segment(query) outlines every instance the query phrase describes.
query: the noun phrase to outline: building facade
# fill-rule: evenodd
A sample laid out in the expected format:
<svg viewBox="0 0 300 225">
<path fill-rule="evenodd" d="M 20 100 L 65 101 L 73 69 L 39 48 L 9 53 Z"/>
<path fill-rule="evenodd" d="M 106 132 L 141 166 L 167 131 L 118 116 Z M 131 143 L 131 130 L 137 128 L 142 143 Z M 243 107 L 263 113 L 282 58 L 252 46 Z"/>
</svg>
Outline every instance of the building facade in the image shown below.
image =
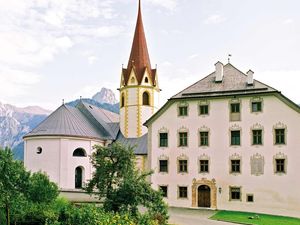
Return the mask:
<svg viewBox="0 0 300 225">
<path fill-rule="evenodd" d="M 299 150 L 300 140 L 297 135 L 300 129 L 300 111 L 299 106 L 289 100 L 278 91 L 260 82 L 253 79 L 253 72 L 249 70 L 246 75 L 230 64 L 224 65 L 218 61 L 215 71 L 203 79 L 174 96 L 152 117 L 146 123 L 148 130 L 148 155 L 151 169 L 155 171 L 151 179 L 154 188 L 163 190 L 168 205 L 180 207 L 206 208 L 245 211 L 300 216 L 300 184 L 297 174 L 297 168 L 300 162 L 300 154 Z"/>
<path fill-rule="evenodd" d="M 93 169 L 89 157 L 93 152 L 94 145 L 107 146 L 113 142 L 117 141 L 125 145 L 135 146 L 136 164 L 139 169 L 144 170 L 148 166 L 147 155 L 147 128 L 143 126 L 143 123 L 158 110 L 160 89 L 159 89 L 156 69 L 152 69 L 144 31 L 141 10 L 141 5 L 139 1 L 137 21 L 130 55 L 127 68 L 123 68 L 121 73 L 120 92 L 120 115 L 113 113 L 81 100 L 75 107 L 69 105 L 63 104 L 33 130 L 24 136 L 25 149 L 24 154 L 24 163 L 26 167 L 33 172 L 40 171 L 46 172 L 51 180 L 57 183 L 63 196 L 65 196 L 74 202 L 95 201 L 83 192 L 82 189 L 86 182 L 92 178 Z"/>
<path fill-rule="evenodd" d="M 216 63 L 214 72 L 170 98 L 164 106 L 159 108 L 159 90 L 157 71 L 151 67 L 142 19 L 141 7 L 139 2 L 138 16 L 130 55 L 127 67 L 122 69 L 120 83 L 120 116 L 82 101 L 74 107 L 63 104 L 44 121 L 24 137 L 25 147 L 24 163 L 26 167 L 34 172 L 40 170 L 46 172 L 52 181 L 56 182 L 64 195 L 73 201 L 92 201 L 81 190 L 85 182 L 91 178 L 93 170 L 88 156 L 92 154 L 94 145 L 106 146 L 115 141 L 128 145 L 135 146 L 136 162 L 140 170 L 151 169 L 155 172 L 151 177 L 153 188 L 162 190 L 169 206 L 234 210 L 288 215 L 300 217 L 300 183 L 297 169 L 300 164 L 300 140 L 297 136 L 300 129 L 300 108 L 277 90 L 254 79 L 252 71 L 242 72 L 229 63 L 224 65 L 220 62 Z"/>
</svg>

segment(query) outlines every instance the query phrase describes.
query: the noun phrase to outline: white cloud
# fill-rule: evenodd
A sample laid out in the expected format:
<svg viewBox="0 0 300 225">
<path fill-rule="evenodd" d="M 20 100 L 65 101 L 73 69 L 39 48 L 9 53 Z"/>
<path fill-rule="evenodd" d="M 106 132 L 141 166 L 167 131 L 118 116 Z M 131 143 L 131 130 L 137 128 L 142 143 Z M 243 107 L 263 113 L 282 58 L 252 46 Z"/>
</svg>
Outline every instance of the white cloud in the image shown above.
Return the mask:
<svg viewBox="0 0 300 225">
<path fill-rule="evenodd" d="M 114 26 L 105 26 L 101 27 L 97 29 L 96 29 L 94 33 L 96 37 L 111 37 L 119 35 L 123 30 L 123 28 L 122 27 Z"/>
<path fill-rule="evenodd" d="M 30 86 L 39 82 L 40 80 L 40 75 L 30 72 L 1 67 L 0 70 L 0 84 L 1 82 L 0 94 L 1 98 L 6 97 L 6 98 L 24 95 L 30 93 Z"/>
<path fill-rule="evenodd" d="M 51 25 L 59 27 L 63 27 L 62 26 L 65 20 L 65 18 L 64 14 L 60 12 L 56 12 L 53 10 L 49 11 L 48 10 L 44 16 L 44 18 L 45 22 Z"/>
<path fill-rule="evenodd" d="M 91 66 L 92 65 L 98 60 L 98 57 L 94 56 L 89 56 L 88 58 L 88 62 Z"/>
<path fill-rule="evenodd" d="M 35 71 L 45 64 L 55 59 L 55 57 L 62 53 L 67 53 L 70 48 L 83 41 L 89 42 L 93 39 L 102 38 L 108 38 L 119 34 L 123 31 L 123 27 L 110 25 L 111 24 L 106 22 L 115 16 L 112 5 L 117 3 L 111 0 L 19 0 L 0 1 L 0 79 L 1 85 L 0 96 L 2 100 L 8 100 L 12 101 L 19 97 L 26 96 L 32 87 L 39 82 L 40 76 Z M 98 59 L 89 54 L 88 62 L 92 64 Z"/>
<path fill-rule="evenodd" d="M 193 54 L 189 56 L 188 59 L 188 60 L 192 60 L 197 58 L 201 55 L 197 54 Z"/>
<path fill-rule="evenodd" d="M 8 1 L 0 1 L 0 65 L 14 65 L 14 67 L 23 66 L 34 68 L 40 66 L 44 63 L 52 59 L 61 52 L 65 52 L 77 43 L 75 41 L 87 41 L 93 38 L 105 38 L 117 35 L 123 31 L 122 27 L 106 25 L 99 26 L 95 23 L 90 23 L 90 19 L 96 19 L 96 21 L 103 19 L 113 18 L 114 16 L 112 5 L 114 1 L 108 0 L 100 1 L 96 0 L 28 0 L 24 1 L 14 0 Z"/>
<path fill-rule="evenodd" d="M 212 15 L 211 15 L 207 18 L 204 20 L 204 24 L 218 24 L 223 22 L 226 21 L 226 18 L 223 16 L 219 14 L 214 14 Z"/>
<path fill-rule="evenodd" d="M 256 79 L 267 84 L 276 89 L 280 91 L 287 97 L 294 101 L 295 103 L 299 104 L 300 102 L 300 94 L 299 90 L 300 76 L 300 70 L 281 70 L 277 71 L 266 71 L 258 72 L 254 74 L 254 79 Z"/>
<path fill-rule="evenodd" d="M 174 65 L 172 63 L 168 61 L 165 61 L 161 63 L 160 66 L 165 67 L 170 67 Z"/>
<path fill-rule="evenodd" d="M 294 20 L 290 18 L 288 18 L 284 20 L 283 23 L 284 24 L 290 24 L 294 22 Z"/>
<path fill-rule="evenodd" d="M 57 38 L 55 40 L 55 46 L 56 46 L 61 49 L 64 50 L 72 47 L 73 45 L 73 43 L 69 37 L 65 36 Z"/>
<path fill-rule="evenodd" d="M 147 1 L 151 3 L 151 4 L 163 7 L 171 11 L 174 11 L 176 8 L 178 4 L 178 1 L 176 0 L 149 0 Z"/>
</svg>

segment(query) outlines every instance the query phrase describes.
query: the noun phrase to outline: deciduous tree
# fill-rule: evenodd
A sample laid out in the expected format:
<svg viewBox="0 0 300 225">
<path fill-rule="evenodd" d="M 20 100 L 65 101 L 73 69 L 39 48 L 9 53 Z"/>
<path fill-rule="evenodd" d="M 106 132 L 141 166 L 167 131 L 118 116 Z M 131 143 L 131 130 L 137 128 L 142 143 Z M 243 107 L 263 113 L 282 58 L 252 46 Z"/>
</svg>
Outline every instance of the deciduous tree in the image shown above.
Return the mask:
<svg viewBox="0 0 300 225">
<path fill-rule="evenodd" d="M 86 190 L 90 193 L 96 193 L 99 197 L 99 199 L 104 199 L 104 209 L 108 211 L 121 212 L 128 212 L 135 217 L 139 217 L 138 206 L 145 206 L 148 210 L 149 215 L 161 224 L 166 224 L 168 218 L 167 211 L 167 207 L 163 200 L 161 193 L 152 189 L 151 184 L 147 181 L 147 177 L 152 173 L 148 171 L 144 172 L 139 170 L 135 166 L 135 159 L 134 148 L 129 146 L 124 146 L 116 142 L 107 147 L 105 146 L 95 146 L 95 151 L 91 157 L 91 161 L 94 167 L 95 171 L 92 178 L 87 185 Z"/>
<path fill-rule="evenodd" d="M 4 150 L 0 148 L 0 205 L 5 208 L 6 220 L 7 224 L 10 225 L 10 211 L 12 206 L 17 204 L 23 202 L 25 198 L 24 194 L 24 190 L 28 189 L 30 173 L 26 171 L 22 163 L 23 162 L 13 160 L 13 155 L 10 149 L 6 148 Z"/>
</svg>

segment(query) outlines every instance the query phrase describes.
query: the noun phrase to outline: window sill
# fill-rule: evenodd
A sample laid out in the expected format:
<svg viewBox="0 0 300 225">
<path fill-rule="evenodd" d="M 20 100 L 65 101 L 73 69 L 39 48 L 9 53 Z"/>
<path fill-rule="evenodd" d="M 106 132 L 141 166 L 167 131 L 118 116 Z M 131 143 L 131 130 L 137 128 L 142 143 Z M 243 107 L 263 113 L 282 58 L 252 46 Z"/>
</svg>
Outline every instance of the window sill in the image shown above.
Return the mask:
<svg viewBox="0 0 300 225">
<path fill-rule="evenodd" d="M 189 173 L 187 172 L 177 172 L 177 174 L 183 175 L 187 175 Z"/>
<path fill-rule="evenodd" d="M 236 176 L 241 175 L 241 172 L 230 172 L 230 175 Z"/>
</svg>

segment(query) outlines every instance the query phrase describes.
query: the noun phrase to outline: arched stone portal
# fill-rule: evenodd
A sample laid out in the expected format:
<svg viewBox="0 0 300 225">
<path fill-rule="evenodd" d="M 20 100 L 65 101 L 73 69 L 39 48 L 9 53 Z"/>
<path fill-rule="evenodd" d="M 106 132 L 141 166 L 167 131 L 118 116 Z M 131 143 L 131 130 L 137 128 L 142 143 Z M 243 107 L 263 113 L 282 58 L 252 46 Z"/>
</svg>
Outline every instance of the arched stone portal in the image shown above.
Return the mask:
<svg viewBox="0 0 300 225">
<path fill-rule="evenodd" d="M 216 179 L 208 180 L 205 178 L 203 178 L 200 180 L 193 179 L 192 190 L 192 207 L 206 207 L 214 209 L 218 208 L 217 207 L 217 190 L 215 180 Z M 203 199 L 199 199 L 199 197 L 201 198 Z"/>
</svg>

